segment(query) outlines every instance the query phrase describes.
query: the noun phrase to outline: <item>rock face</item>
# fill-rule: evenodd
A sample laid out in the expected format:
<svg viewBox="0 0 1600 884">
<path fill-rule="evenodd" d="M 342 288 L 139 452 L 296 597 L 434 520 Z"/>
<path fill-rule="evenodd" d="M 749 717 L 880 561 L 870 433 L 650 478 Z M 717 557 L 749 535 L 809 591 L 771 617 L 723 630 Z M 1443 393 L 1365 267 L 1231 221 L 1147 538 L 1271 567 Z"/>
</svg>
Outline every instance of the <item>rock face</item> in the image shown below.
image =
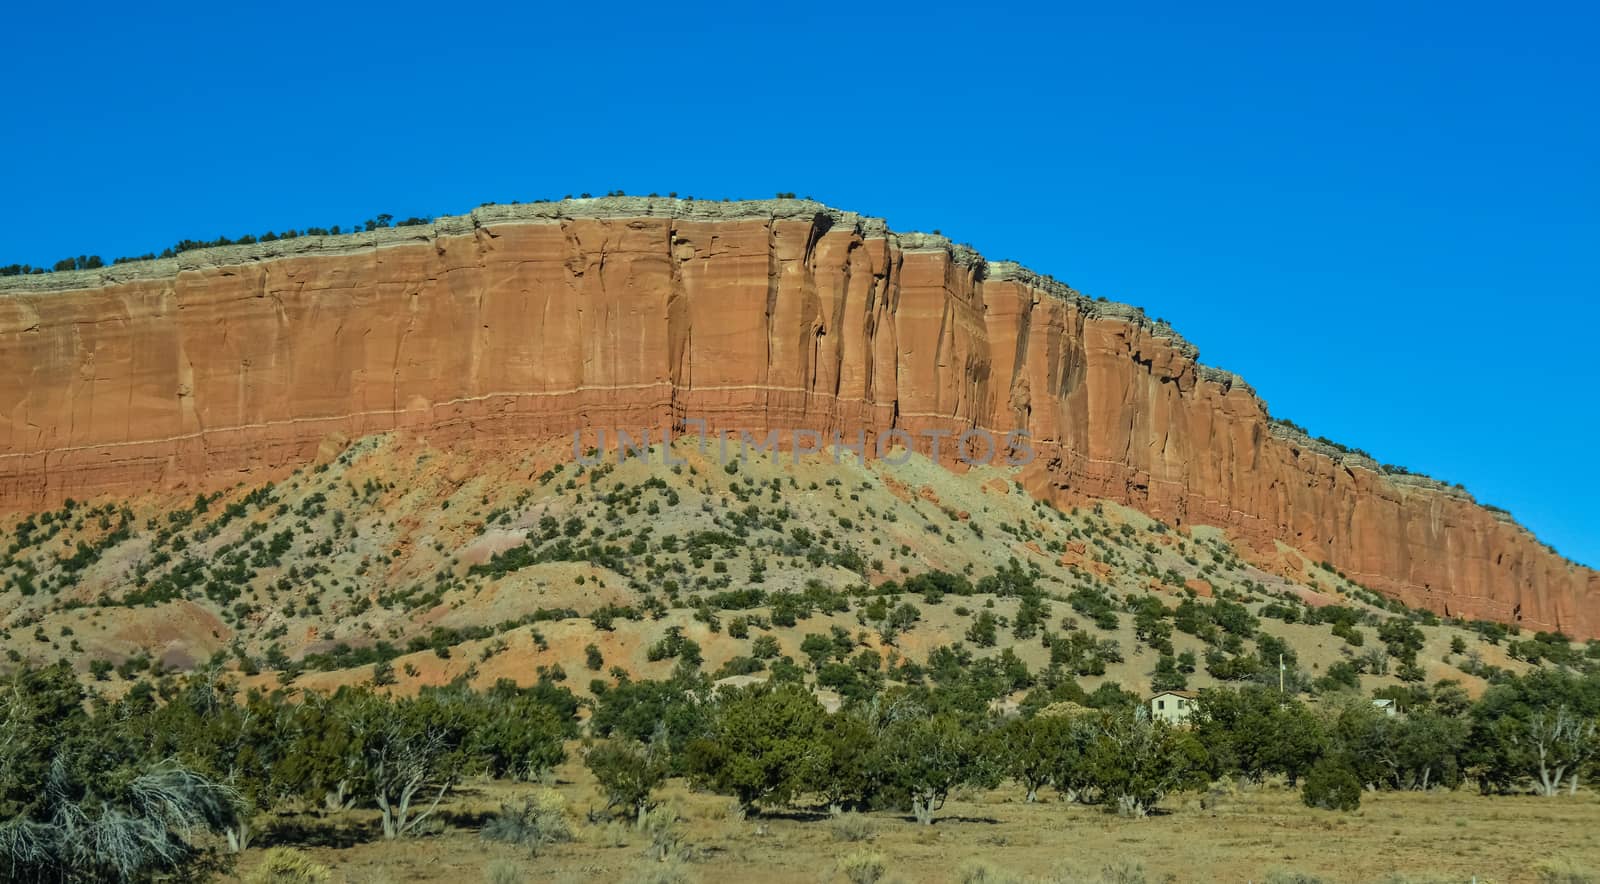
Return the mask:
<svg viewBox="0 0 1600 884">
<path fill-rule="evenodd" d="M 1587 637 L 1600 635 L 1600 573 L 1565 562 L 1513 521 L 1430 479 L 1386 474 L 1372 461 L 1319 444 L 1271 420 L 1259 398 L 1237 377 L 1199 365 L 1196 349 L 1131 307 L 1095 301 L 1010 263 L 990 263 L 938 236 L 891 234 L 880 221 L 795 199 L 733 204 L 618 198 L 484 208 L 431 225 L 187 252 L 174 259 L 0 281 L 0 509 L 38 509 L 64 498 L 234 484 L 241 474 L 310 462 L 331 442 L 394 429 L 417 431 L 436 443 L 497 448 L 594 429 L 631 430 L 700 418 L 718 430 L 804 429 L 872 440 L 893 428 L 916 434 L 926 452 L 929 431 L 1026 430 L 1037 458 L 1022 474 L 1031 490 L 1067 502 L 1109 497 L 1174 523 L 1220 525 L 1265 551 L 1281 540 L 1408 604 Z"/>
</svg>

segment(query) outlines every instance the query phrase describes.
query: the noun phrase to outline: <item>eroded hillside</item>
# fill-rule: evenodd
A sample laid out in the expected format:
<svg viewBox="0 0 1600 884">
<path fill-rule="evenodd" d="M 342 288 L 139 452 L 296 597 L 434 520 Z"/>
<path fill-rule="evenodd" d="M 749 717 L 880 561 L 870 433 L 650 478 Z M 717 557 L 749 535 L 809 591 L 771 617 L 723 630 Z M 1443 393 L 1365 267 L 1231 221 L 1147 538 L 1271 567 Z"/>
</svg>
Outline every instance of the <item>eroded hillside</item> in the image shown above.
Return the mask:
<svg viewBox="0 0 1600 884">
<path fill-rule="evenodd" d="M 1171 527 L 1108 501 L 1062 511 L 1025 493 L 1017 469 L 986 465 L 958 474 L 918 456 L 862 462 L 849 452 L 794 457 L 789 453 L 731 461 L 681 440 L 671 466 L 659 445 L 646 457 L 582 467 L 566 445 L 497 453 L 440 451 L 412 435 L 368 437 L 274 483 L 200 496 L 88 501 L 0 522 L 0 602 L 6 611 L 3 638 L 13 663 L 65 660 L 112 692 L 155 669 L 186 670 L 211 659 L 242 673 L 246 684 L 290 683 L 315 689 L 375 680 L 401 692 L 460 679 L 478 686 L 557 675 L 579 692 L 623 678 L 665 677 L 680 664 L 728 677 L 805 679 L 820 691 L 846 695 L 975 658 L 997 672 L 996 702 L 1022 702 L 1030 690 L 1072 682 L 1089 691 L 1109 682 L 1130 691 L 1258 680 L 1276 684 L 1282 654 L 1289 688 L 1313 693 L 1453 679 L 1475 693 L 1495 671 L 1521 671 L 1545 658 L 1577 662 L 1584 652 L 1552 636 L 1512 635 L 1495 623 L 1451 621 L 1404 609 L 1285 545 L 1264 556 L 1205 526 Z"/>
</svg>

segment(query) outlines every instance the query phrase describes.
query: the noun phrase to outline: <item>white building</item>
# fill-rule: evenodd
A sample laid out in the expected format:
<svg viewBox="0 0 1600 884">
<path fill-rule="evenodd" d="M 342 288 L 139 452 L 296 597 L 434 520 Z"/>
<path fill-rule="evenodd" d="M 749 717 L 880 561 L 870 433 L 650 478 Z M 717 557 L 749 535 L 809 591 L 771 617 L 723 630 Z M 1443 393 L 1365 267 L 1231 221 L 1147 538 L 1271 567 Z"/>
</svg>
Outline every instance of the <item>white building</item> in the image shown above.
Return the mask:
<svg viewBox="0 0 1600 884">
<path fill-rule="evenodd" d="M 1160 720 L 1172 724 L 1186 724 L 1193 713 L 1197 693 L 1183 690 L 1171 690 L 1157 693 L 1146 702 L 1152 720 Z"/>
</svg>

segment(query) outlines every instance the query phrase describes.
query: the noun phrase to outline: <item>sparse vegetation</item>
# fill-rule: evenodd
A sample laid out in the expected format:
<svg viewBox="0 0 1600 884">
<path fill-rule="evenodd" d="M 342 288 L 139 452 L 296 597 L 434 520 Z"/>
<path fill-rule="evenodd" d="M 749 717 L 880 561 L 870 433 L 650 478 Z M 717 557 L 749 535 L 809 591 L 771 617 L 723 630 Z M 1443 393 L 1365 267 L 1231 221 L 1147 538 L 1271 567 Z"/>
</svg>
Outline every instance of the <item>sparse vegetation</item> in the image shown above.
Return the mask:
<svg viewBox="0 0 1600 884">
<path fill-rule="evenodd" d="M 481 834 L 484 839 L 515 845 L 535 856 L 549 846 L 573 840 L 573 834 L 567 820 L 565 802 L 559 793 L 547 788 L 537 790 L 519 805 L 502 805 L 501 810 L 484 825 Z"/>
<path fill-rule="evenodd" d="M 752 459 L 735 470 L 640 471 L 616 464 L 539 466 L 502 486 L 410 487 L 364 465 L 361 448 L 271 485 L 233 489 L 156 513 L 81 503 L 0 523 L 0 592 L 16 606 L 7 634 L 13 677 L 34 678 L 54 659 L 80 659 L 84 729 L 115 733 L 118 776 L 172 761 L 234 795 L 232 817 L 190 834 L 196 868 L 238 861 L 246 876 L 261 867 L 255 841 L 296 845 L 327 865 L 324 840 L 301 840 L 308 807 L 378 843 L 425 836 L 485 838 L 481 851 L 515 851 L 511 874 L 532 875 L 591 851 L 645 852 L 652 873 L 695 875 L 756 843 L 752 831 L 819 829 L 825 841 L 895 857 L 884 878 L 905 874 L 894 844 L 923 836 L 979 844 L 979 827 L 1093 812 L 1114 832 L 1151 831 L 1204 809 L 1254 803 L 1282 786 L 1295 806 L 1368 807 L 1417 798 L 1535 793 L 1557 800 L 1593 777 L 1600 645 L 1407 610 L 1322 568 L 1294 583 L 1252 565 L 1225 541 L 1105 506 L 1066 511 L 954 482 L 901 500 L 875 472 L 816 480 Z M 179 607 L 214 612 L 234 633 L 214 656 L 120 643 L 105 624 L 123 618 L 165 624 Z M 1153 689 L 1197 692 L 1188 728 L 1141 719 L 1142 694 Z M 949 544 L 947 533 L 981 520 L 992 542 Z M 1003 851 L 980 880 L 1011 876 Z M 1340 826 L 1359 817 L 1295 811 Z M 1336 603 L 1309 605 L 1299 592 L 1316 592 Z M 1371 706 L 1374 696 L 1393 701 L 1393 717 Z M 539 809 L 554 794 L 573 812 Z M 1437 679 L 1451 665 L 1462 683 Z"/>
</svg>

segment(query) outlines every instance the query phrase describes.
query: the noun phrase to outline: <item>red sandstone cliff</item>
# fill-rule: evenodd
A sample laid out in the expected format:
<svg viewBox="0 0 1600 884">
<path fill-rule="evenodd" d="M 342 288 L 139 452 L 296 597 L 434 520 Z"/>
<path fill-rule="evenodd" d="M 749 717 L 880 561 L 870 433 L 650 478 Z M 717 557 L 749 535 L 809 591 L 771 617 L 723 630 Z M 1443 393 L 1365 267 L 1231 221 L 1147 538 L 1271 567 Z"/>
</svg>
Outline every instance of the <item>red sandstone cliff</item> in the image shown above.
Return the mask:
<svg viewBox="0 0 1600 884">
<path fill-rule="evenodd" d="M 800 201 L 727 204 L 611 199 L 486 209 L 424 227 L 216 249 L 99 271 L 0 280 L 0 509 L 39 508 L 67 496 L 130 495 L 154 487 L 232 484 L 240 472 L 308 462 L 325 440 L 407 427 L 443 444 L 486 444 L 570 434 L 575 427 L 636 428 L 697 416 L 720 428 L 840 430 L 1027 429 L 1040 456 L 1024 475 L 1034 490 L 1064 499 L 1112 498 L 1173 522 L 1222 525 L 1263 548 L 1280 539 L 1413 606 L 1600 636 L 1600 573 L 1563 561 L 1522 528 L 1437 482 L 1382 474 L 1369 460 L 1331 450 L 1272 423 L 1256 395 L 1235 377 L 1198 365 L 1195 349 L 1129 307 L 1092 301 L 1011 264 L 990 264 L 939 237 L 889 234 L 882 222 Z"/>
</svg>

